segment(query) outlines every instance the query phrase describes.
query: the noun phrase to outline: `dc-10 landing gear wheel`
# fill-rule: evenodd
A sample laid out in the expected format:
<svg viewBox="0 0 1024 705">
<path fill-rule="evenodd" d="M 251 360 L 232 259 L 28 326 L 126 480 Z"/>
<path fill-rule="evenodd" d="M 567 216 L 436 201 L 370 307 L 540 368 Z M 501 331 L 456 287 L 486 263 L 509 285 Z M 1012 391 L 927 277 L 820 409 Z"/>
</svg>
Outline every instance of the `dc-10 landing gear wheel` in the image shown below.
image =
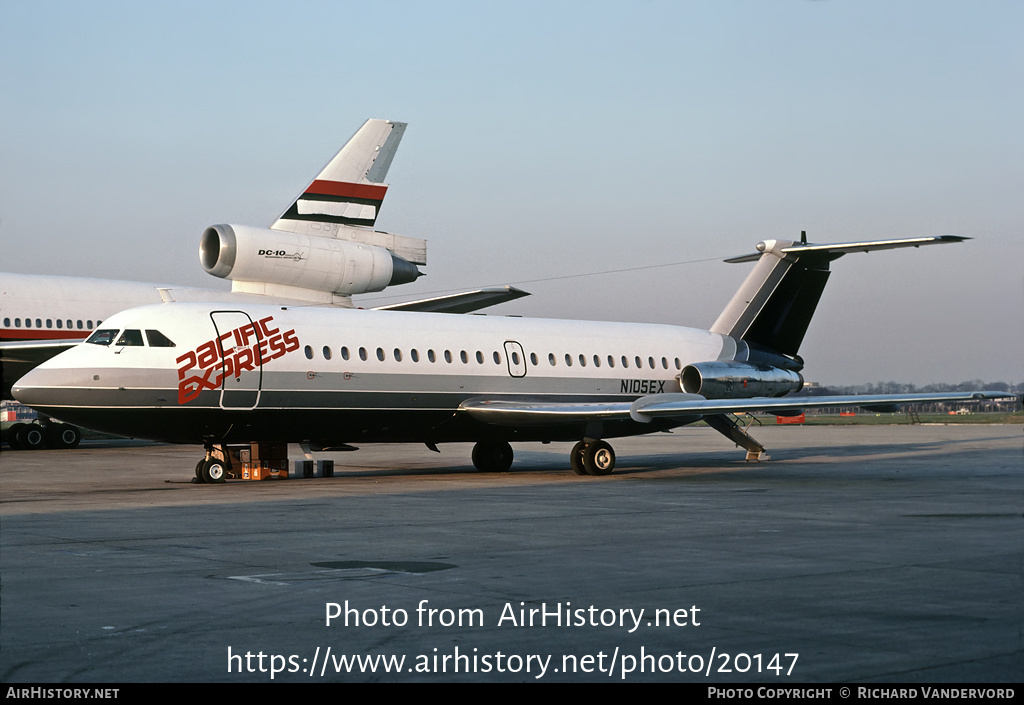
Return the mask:
<svg viewBox="0 0 1024 705">
<path fill-rule="evenodd" d="M 63 423 L 50 424 L 46 434 L 46 446 L 58 449 L 71 449 L 78 446 L 81 440 L 81 432 L 77 427 Z"/>
<path fill-rule="evenodd" d="M 615 462 L 615 455 L 613 449 L 607 442 L 601 441 L 596 441 L 587 445 L 583 454 L 583 464 L 588 474 L 595 476 L 602 476 L 610 474 L 614 470 Z"/>
<path fill-rule="evenodd" d="M 25 425 L 17 431 L 16 436 L 17 443 L 22 449 L 29 450 L 37 450 L 45 447 L 45 436 L 43 427 L 36 423 L 30 423 Z"/>
<path fill-rule="evenodd" d="M 212 458 L 203 462 L 202 474 L 204 483 L 221 483 L 225 482 L 227 473 L 224 463 L 216 459 Z"/>
<path fill-rule="evenodd" d="M 206 458 L 199 460 L 195 469 L 195 476 L 197 483 L 201 484 L 206 482 L 204 478 L 203 470 L 206 463 Z"/>
<path fill-rule="evenodd" d="M 503 472 L 509 470 L 515 457 L 511 445 L 506 442 L 478 442 L 474 447 L 472 453 L 472 460 L 475 467 L 481 472 Z"/>
</svg>

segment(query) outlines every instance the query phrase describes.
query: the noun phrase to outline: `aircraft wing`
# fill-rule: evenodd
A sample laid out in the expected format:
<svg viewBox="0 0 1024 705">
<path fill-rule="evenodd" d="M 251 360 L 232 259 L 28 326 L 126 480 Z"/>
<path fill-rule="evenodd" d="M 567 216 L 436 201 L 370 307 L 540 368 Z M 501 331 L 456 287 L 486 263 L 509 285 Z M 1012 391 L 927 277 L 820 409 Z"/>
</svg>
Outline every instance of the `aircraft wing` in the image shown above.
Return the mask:
<svg viewBox="0 0 1024 705">
<path fill-rule="evenodd" d="M 6 341 L 0 342 L 0 358 L 5 362 L 19 362 L 39 364 L 64 351 L 82 342 L 84 338 L 74 339 L 39 340 L 17 341 Z"/>
<path fill-rule="evenodd" d="M 970 401 L 1013 397 L 1005 392 L 957 392 L 950 393 L 813 396 L 771 398 L 761 397 L 742 399 L 707 399 L 697 394 L 671 393 L 645 396 L 633 402 L 598 402 L 562 403 L 522 397 L 507 399 L 472 398 L 461 403 L 460 410 L 485 423 L 503 426 L 541 425 L 595 421 L 630 420 L 646 424 L 656 418 L 679 418 L 711 416 L 733 413 L 762 411 L 772 413 L 791 413 L 806 409 L 858 406 L 863 408 L 890 407 L 915 403 Z"/>
<path fill-rule="evenodd" d="M 411 311 L 445 313 L 468 313 L 530 295 L 529 292 L 510 286 L 480 289 L 456 294 L 376 307 L 372 310 Z"/>
</svg>

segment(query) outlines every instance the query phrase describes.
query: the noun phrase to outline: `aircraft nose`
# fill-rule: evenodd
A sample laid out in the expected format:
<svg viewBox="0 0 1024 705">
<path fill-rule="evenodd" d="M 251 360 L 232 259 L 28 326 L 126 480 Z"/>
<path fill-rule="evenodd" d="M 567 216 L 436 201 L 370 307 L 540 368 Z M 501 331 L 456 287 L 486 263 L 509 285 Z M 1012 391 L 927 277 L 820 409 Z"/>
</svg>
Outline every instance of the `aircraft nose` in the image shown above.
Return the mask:
<svg viewBox="0 0 1024 705">
<path fill-rule="evenodd" d="M 74 370 L 67 368 L 35 368 L 15 382 L 12 388 L 12 394 L 16 400 L 26 405 L 34 407 L 43 406 L 57 402 L 67 395 L 68 389 L 76 386 Z"/>
</svg>

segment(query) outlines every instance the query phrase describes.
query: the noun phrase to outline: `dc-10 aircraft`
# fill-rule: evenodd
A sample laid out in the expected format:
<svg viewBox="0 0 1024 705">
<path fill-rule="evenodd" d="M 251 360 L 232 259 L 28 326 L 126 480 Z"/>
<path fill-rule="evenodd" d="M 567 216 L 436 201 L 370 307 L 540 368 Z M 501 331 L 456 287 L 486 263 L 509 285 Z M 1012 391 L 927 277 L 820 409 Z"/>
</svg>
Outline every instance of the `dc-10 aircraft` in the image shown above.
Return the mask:
<svg viewBox="0 0 1024 705">
<path fill-rule="evenodd" d="M 267 303 L 353 307 L 352 295 L 381 291 L 387 287 L 412 282 L 424 273 L 416 265 L 426 265 L 426 241 L 373 229 L 388 187 L 384 181 L 406 128 L 406 123 L 371 118 L 367 120 L 268 228 L 223 224 L 207 227 L 200 239 L 200 263 L 209 274 L 232 281 L 232 291 L 79 277 L 0 273 L 0 396 L 10 399 L 12 383 L 41 362 L 82 341 L 113 314 L 126 309 L 163 301 L 216 303 L 225 307 Z M 381 309 L 416 311 L 470 312 L 528 294 L 513 287 L 497 287 L 389 305 Z M 18 424 L 6 436 L 14 448 L 75 447 L 81 434 L 67 423 L 48 424 Z"/>
<path fill-rule="evenodd" d="M 505 471 L 513 464 L 512 441 L 576 441 L 568 459 L 576 474 L 605 475 L 615 468 L 615 453 L 606 439 L 669 429 L 703 420 L 747 451 L 748 459 L 762 459 L 765 449 L 735 422 L 733 413 L 759 411 L 787 414 L 799 409 L 850 406 L 893 408 L 903 403 L 966 400 L 1003 396 L 997 393 L 973 393 L 808 397 L 787 397 L 803 387 L 799 347 L 830 272 L 829 263 L 847 253 L 958 242 L 966 238 L 943 236 L 825 245 L 775 240 L 759 242 L 756 254 L 733 259 L 758 263 L 709 331 L 662 325 L 260 305 L 226 306 L 169 302 L 125 311 L 110 318 L 86 342 L 42 364 L 15 384 L 14 394 L 20 401 L 48 414 L 115 434 L 178 443 L 203 443 L 207 453 L 195 470 L 204 481 L 220 481 L 231 467 L 227 443 L 301 443 L 305 450 L 337 448 L 360 442 L 420 442 L 435 450 L 440 442 L 474 442 L 473 463 L 482 471 Z"/>
</svg>

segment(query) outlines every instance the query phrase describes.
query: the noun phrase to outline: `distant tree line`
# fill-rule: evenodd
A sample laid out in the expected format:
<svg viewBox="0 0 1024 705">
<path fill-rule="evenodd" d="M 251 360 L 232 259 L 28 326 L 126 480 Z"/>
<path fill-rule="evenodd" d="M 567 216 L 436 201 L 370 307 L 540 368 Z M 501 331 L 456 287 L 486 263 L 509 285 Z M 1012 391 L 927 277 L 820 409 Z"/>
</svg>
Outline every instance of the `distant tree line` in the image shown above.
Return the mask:
<svg viewBox="0 0 1024 705">
<path fill-rule="evenodd" d="M 822 386 L 805 389 L 802 393 L 813 395 L 870 394 L 929 393 L 975 391 L 995 391 L 1019 394 L 1024 393 L 1024 383 L 1014 385 L 1003 382 L 984 382 L 979 379 L 957 383 L 937 383 L 919 387 L 913 384 L 890 381 L 855 385 L 836 385 Z"/>
<path fill-rule="evenodd" d="M 971 411 L 1012 412 L 1021 410 L 1021 396 L 1024 392 L 1024 383 L 1010 384 L 1003 382 L 987 382 L 977 379 L 958 383 L 939 383 L 922 386 L 891 381 L 856 385 L 840 385 L 807 387 L 797 394 L 810 396 L 927 393 L 986 391 L 1004 392 L 1010 395 L 1016 395 L 1017 399 L 918 404 L 914 407 L 925 413 L 944 413 L 958 409 L 967 409 Z M 815 413 L 823 414 L 836 413 L 844 409 L 816 410 Z M 858 407 L 851 407 L 845 410 L 854 411 Z"/>
</svg>

